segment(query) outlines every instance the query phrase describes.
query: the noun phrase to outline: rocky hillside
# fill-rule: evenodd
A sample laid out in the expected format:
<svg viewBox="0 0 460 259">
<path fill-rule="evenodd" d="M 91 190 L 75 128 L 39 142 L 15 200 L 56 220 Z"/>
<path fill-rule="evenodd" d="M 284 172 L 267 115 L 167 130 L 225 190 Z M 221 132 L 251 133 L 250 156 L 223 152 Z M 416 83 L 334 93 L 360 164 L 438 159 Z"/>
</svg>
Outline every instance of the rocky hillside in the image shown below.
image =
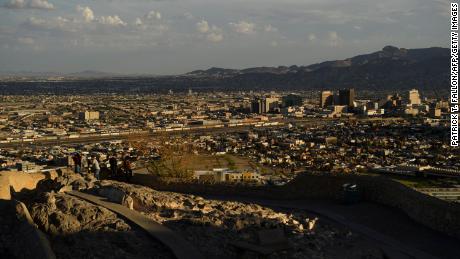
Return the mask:
<svg viewBox="0 0 460 259">
<path fill-rule="evenodd" d="M 127 220 L 104 208 L 68 195 L 65 191 L 74 189 L 105 197 L 112 202 L 123 203 L 128 195 L 132 202 L 128 206 L 180 234 L 208 258 L 240 258 L 232 242 L 237 241 L 257 243 L 257 233 L 262 230 L 273 229 L 282 229 L 290 245 L 291 249 L 273 254 L 267 258 L 384 258 L 382 251 L 367 239 L 340 226 L 334 225 L 303 211 L 282 211 L 248 203 L 210 200 L 198 196 L 168 192 L 157 191 L 146 187 L 113 181 L 97 181 L 91 175 L 83 176 L 67 173 L 53 180 L 44 180 L 26 202 L 34 222 L 49 238 L 53 250 L 58 258 L 144 258 L 155 254 L 154 258 L 172 258 L 171 254 L 165 246 L 153 240 L 140 229 Z M 256 254 L 247 254 L 247 258 L 253 258 Z"/>
<path fill-rule="evenodd" d="M 302 89 L 338 88 L 352 86 L 359 89 L 385 89 L 389 90 L 398 89 L 407 89 L 415 87 L 422 89 L 433 89 L 437 87 L 448 87 L 449 55 L 449 49 L 436 47 L 419 49 L 408 49 L 386 46 L 381 51 L 357 56 L 342 60 L 329 61 L 305 66 L 256 67 L 240 70 L 216 68 L 194 71 L 183 76 L 190 77 L 192 81 L 197 82 L 197 86 L 204 86 L 211 81 L 216 85 L 242 89 L 263 88 L 280 88 L 284 87 Z"/>
</svg>

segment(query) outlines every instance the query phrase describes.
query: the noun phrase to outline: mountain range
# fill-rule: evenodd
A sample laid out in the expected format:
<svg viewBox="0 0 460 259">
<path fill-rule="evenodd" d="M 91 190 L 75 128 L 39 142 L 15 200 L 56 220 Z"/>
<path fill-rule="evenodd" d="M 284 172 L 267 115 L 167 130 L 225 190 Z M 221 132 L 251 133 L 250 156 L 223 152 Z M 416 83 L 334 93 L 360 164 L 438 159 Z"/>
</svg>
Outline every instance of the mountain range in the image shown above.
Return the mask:
<svg viewBox="0 0 460 259">
<path fill-rule="evenodd" d="M 434 47 L 429 48 L 413 49 L 398 48 L 393 46 L 386 46 L 381 50 L 373 53 L 361 55 L 342 60 L 330 61 L 304 66 L 257 67 L 239 70 L 234 69 L 212 68 L 205 70 L 196 70 L 183 76 L 195 78 L 205 78 L 217 80 L 229 86 L 247 88 L 259 87 L 280 88 L 284 87 L 295 88 L 314 88 L 312 89 L 351 87 L 369 89 L 384 89 L 449 87 L 449 80 L 450 50 L 446 48 Z"/>
<path fill-rule="evenodd" d="M 358 89 L 375 90 L 395 90 L 415 88 L 428 90 L 449 88 L 450 49 L 437 47 L 414 49 L 399 48 L 392 46 L 386 46 L 382 50 L 368 54 L 360 55 L 346 59 L 330 61 L 304 66 L 257 67 L 242 69 L 211 68 L 206 70 L 197 70 L 185 74 L 171 76 L 133 75 L 127 75 L 108 73 L 96 71 L 86 71 L 69 74 L 20 72 L 9 74 L 5 80 L 6 73 L 0 73 L 4 77 L 3 82 L 13 80 L 10 78 L 29 77 L 61 77 L 68 81 L 77 81 L 83 89 L 96 87 L 93 80 L 97 80 L 97 85 L 109 91 L 113 88 L 118 90 L 123 89 L 128 91 L 132 88 L 149 91 L 156 89 L 219 89 L 223 90 L 282 89 L 332 89 L 353 87 Z M 33 83 L 29 84 L 28 89 L 33 89 Z"/>
</svg>

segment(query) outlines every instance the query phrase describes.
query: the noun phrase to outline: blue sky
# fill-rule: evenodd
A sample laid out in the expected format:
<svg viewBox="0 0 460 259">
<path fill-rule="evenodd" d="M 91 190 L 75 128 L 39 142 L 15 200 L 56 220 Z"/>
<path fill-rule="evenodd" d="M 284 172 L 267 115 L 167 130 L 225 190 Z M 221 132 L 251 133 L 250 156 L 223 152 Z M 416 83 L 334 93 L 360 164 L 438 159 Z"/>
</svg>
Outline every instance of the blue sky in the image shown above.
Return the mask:
<svg viewBox="0 0 460 259">
<path fill-rule="evenodd" d="M 71 72 L 90 70 L 124 73 L 175 74 L 212 67 L 241 68 L 256 66 L 306 65 L 327 60 L 347 58 L 359 54 L 376 51 L 387 45 L 409 48 L 419 48 L 435 46 L 449 47 L 449 1 L 441 0 L 272 0 L 112 0 L 0 0 L 0 71 L 40 71 Z"/>
</svg>

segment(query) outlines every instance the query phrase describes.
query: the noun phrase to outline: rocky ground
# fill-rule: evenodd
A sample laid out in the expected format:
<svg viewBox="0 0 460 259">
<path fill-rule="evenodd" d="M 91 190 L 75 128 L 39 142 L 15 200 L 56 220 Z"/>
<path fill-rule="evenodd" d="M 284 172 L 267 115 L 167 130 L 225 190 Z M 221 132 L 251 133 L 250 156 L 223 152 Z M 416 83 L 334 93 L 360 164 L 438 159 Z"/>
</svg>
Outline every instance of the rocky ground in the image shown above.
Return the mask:
<svg viewBox="0 0 460 259">
<path fill-rule="evenodd" d="M 42 182 L 33 198 L 29 198 L 27 204 L 34 222 L 50 237 L 53 249 L 59 258 L 171 258 L 171 254 L 163 245 L 154 241 L 144 233 L 110 211 L 64 193 L 66 190 L 77 189 L 105 197 L 112 201 L 130 206 L 143 214 L 181 234 L 194 245 L 208 258 L 241 258 L 231 242 L 240 241 L 254 244 L 258 242 L 257 232 L 266 229 L 282 229 L 290 245 L 290 249 L 272 254 L 269 258 L 384 258 L 381 250 L 361 236 L 302 211 L 286 211 L 238 202 L 208 200 L 198 196 L 158 191 L 146 187 L 113 181 L 97 181 L 91 176 L 82 176 L 69 173 L 54 180 Z M 246 253 L 244 257 L 253 258 L 256 254 Z"/>
<path fill-rule="evenodd" d="M 91 188 L 98 182 L 93 176 L 89 175 L 85 177 L 73 174 L 64 174 L 53 181 L 49 180 L 40 183 L 34 195 L 28 194 L 27 206 L 34 222 L 49 237 L 53 250 L 58 258 L 174 258 L 171 252 L 162 244 L 152 239 L 142 230 L 121 218 L 114 213 L 106 209 L 64 193 L 65 190 L 78 189 L 82 190 Z"/>
<path fill-rule="evenodd" d="M 383 258 L 381 251 L 371 245 L 360 236 L 340 227 L 325 223 L 316 217 L 303 211 L 289 212 L 267 208 L 254 204 L 247 204 L 239 202 L 208 200 L 198 196 L 168 192 L 157 191 L 146 187 L 118 182 L 108 181 L 102 181 L 91 189 L 94 193 L 116 201 L 121 201 L 124 195 L 129 195 L 133 200 L 134 209 L 180 233 L 197 247 L 209 258 L 237 258 L 236 249 L 230 244 L 235 241 L 242 241 L 250 243 L 257 243 L 257 232 L 261 230 L 279 228 L 283 229 L 292 247 L 288 251 L 275 253 L 268 258 Z"/>
</svg>

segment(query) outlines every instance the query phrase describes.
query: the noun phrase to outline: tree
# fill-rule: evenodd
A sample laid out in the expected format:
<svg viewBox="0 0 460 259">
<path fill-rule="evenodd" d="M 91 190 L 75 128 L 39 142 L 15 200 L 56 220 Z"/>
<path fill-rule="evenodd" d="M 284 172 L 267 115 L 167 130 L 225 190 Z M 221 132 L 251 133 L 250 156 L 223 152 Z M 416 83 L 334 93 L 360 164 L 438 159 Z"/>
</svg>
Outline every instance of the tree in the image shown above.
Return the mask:
<svg viewBox="0 0 460 259">
<path fill-rule="evenodd" d="M 190 154 L 191 150 L 190 146 L 180 143 L 169 136 L 165 135 L 160 135 L 153 141 L 149 143 L 144 140 L 136 143 L 133 147 L 134 147 L 144 154 L 150 154 L 153 150 L 159 157 L 154 157 L 148 156 L 148 160 L 146 162 L 146 167 L 149 173 L 161 178 L 169 178 L 192 179 L 193 173 L 185 168 L 184 163 L 184 158 Z"/>
</svg>

